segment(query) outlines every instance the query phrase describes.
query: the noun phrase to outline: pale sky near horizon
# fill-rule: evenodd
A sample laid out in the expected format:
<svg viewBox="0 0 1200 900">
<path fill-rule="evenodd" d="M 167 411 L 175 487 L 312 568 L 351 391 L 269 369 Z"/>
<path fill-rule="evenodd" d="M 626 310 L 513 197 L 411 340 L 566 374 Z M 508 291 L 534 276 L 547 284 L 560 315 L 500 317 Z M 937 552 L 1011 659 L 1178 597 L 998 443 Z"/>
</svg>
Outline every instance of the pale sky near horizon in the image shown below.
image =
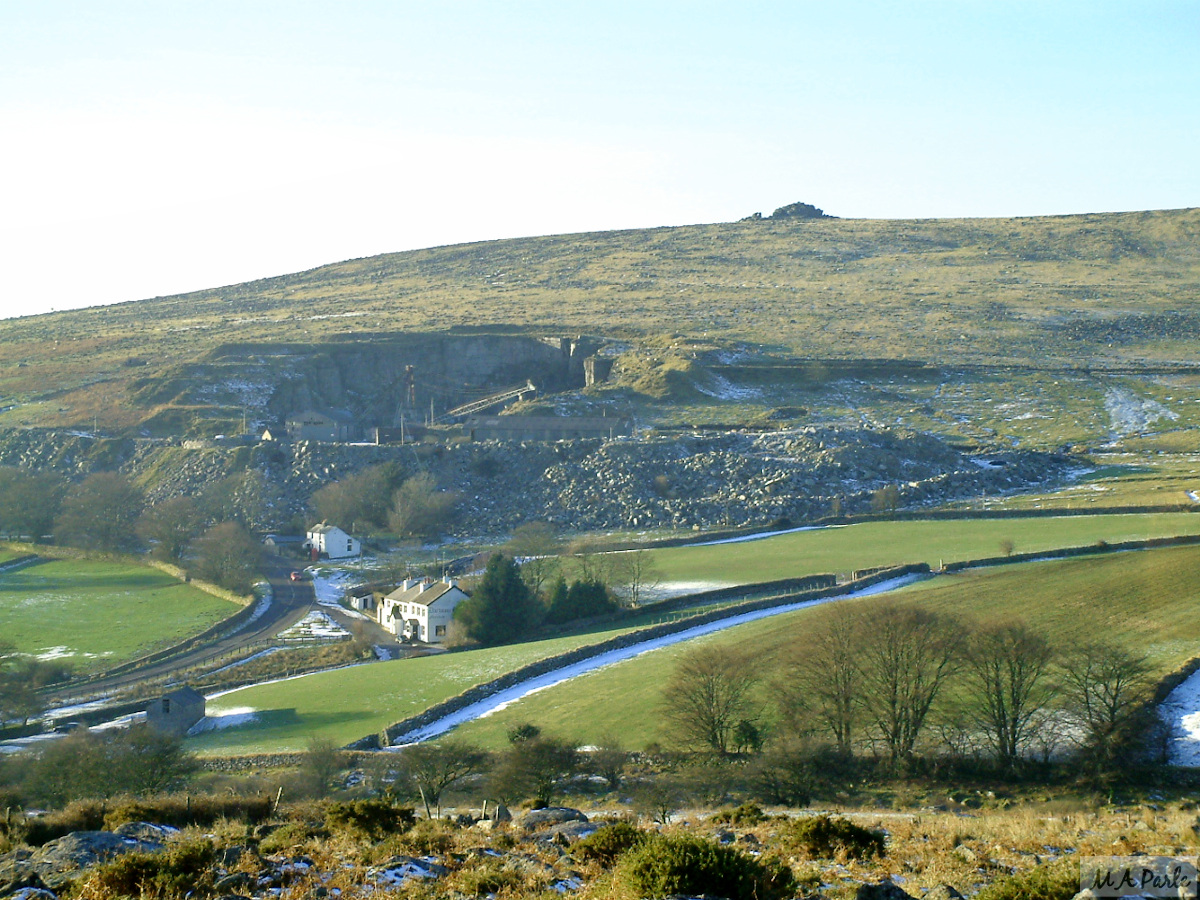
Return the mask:
<svg viewBox="0 0 1200 900">
<path fill-rule="evenodd" d="M 0 318 L 185 292 L 386 252 L 515 236 L 727 221 L 801 200 L 843 217 L 894 218 L 1016 216 L 1200 206 L 1200 2 L 919 0 L 812 2 L 588 2 L 516 0 L 352 2 L 124 0 L 0 0 Z"/>
</svg>

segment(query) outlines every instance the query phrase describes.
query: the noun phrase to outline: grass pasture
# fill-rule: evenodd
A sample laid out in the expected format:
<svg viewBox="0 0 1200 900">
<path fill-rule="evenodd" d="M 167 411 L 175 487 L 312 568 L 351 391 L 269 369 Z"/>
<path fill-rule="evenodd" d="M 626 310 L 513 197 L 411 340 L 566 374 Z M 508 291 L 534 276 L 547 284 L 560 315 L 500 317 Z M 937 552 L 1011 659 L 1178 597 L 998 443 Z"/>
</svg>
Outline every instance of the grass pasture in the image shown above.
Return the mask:
<svg viewBox="0 0 1200 900">
<path fill-rule="evenodd" d="M 624 628 L 512 645 L 344 668 L 236 690 L 208 703 L 209 716 L 231 715 L 234 710 L 254 710 L 254 725 L 217 730 L 187 739 L 189 748 L 202 754 L 219 755 L 304 749 L 310 737 L 326 738 L 342 744 L 382 730 L 385 726 L 420 712 L 479 683 L 489 681 L 526 664 L 591 643 L 600 642 L 628 630 Z"/>
<path fill-rule="evenodd" d="M 906 522 L 881 521 L 792 533 L 750 541 L 653 550 L 653 561 L 664 582 L 708 582 L 733 585 L 823 573 L 839 573 L 876 566 L 925 562 L 935 567 L 945 562 L 1001 556 L 1001 542 L 1012 541 L 1015 552 L 1023 553 L 1095 544 L 1200 533 L 1200 517 L 1187 513 L 1165 513 L 1006 519 L 929 520 Z"/>
<path fill-rule="evenodd" d="M 255 710 L 256 722 L 191 738 L 188 745 L 200 753 L 216 755 L 302 749 L 312 735 L 345 744 L 421 711 L 438 702 L 531 661 L 608 638 L 626 628 L 574 635 L 518 645 L 356 667 L 241 689 L 214 701 L 211 711 Z M 655 551 L 655 561 L 667 580 L 704 580 L 746 583 L 811 573 L 841 571 L 896 562 L 955 560 L 999 555 L 999 541 L 1011 538 L 1021 551 L 1195 532 L 1200 522 L 1186 514 L 933 522 L 882 522 L 789 534 L 754 541 Z M 594 695 L 562 704 L 548 699 L 575 686 L 551 689 L 513 707 L 550 711 L 546 727 L 555 731 L 555 723 L 595 722 L 593 740 L 609 728 L 620 734 L 636 734 L 643 744 L 654 739 L 656 691 L 646 692 L 646 684 L 660 683 L 670 666 L 641 673 L 627 663 L 578 679 Z M 1056 596 L 1056 587 L 1041 588 L 1053 563 L 1016 566 L 993 571 L 1026 573 L 1040 597 Z M 734 630 L 768 647 L 789 616 Z M 496 715 L 495 722 L 534 720 L 532 712 Z M 678 649 L 665 649 L 645 659 L 671 660 Z M 1155 554 L 1119 554 L 1107 559 L 1132 560 Z M 974 575 L 962 575 L 955 583 L 969 584 Z M 1200 550 L 1192 550 L 1192 559 L 1200 562 Z"/>
<path fill-rule="evenodd" d="M 1200 637 L 1193 626 L 1200 611 L 1200 583 L 1194 576 L 1200 565 L 1200 548 L 1186 547 L 1068 560 L 1030 563 L 942 576 L 911 586 L 895 596 L 972 619 L 1025 619 L 1061 646 L 1101 638 L 1117 641 L 1148 654 L 1156 672 L 1163 676 L 1200 652 Z M 660 687 L 669 679 L 677 658 L 692 643 L 665 648 L 594 672 L 528 697 L 488 717 L 460 726 L 455 735 L 497 749 L 506 743 L 506 730 L 519 722 L 532 722 L 548 733 L 561 735 L 585 745 L 615 734 L 627 748 L 638 749 L 668 738 L 661 728 Z M 798 611 L 736 627 L 701 639 L 712 644 L 735 643 L 758 649 L 770 670 L 770 659 L 822 611 L 818 608 Z M 871 597 L 841 602 L 876 605 L 881 599 Z"/>
<path fill-rule="evenodd" d="M 80 672 L 106 668 L 182 640 L 237 612 L 238 607 L 152 568 L 126 563 L 91 560 L 56 560 L 0 573 L 0 634 L 21 652 L 48 658 L 68 658 Z"/>
</svg>

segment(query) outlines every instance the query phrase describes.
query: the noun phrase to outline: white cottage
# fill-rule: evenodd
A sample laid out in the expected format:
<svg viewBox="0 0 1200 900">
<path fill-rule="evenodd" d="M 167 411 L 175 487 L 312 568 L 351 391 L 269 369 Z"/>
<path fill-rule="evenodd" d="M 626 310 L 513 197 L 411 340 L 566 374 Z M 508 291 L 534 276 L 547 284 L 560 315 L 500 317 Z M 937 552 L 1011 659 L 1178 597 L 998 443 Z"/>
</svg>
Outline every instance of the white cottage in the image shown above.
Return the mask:
<svg viewBox="0 0 1200 900">
<path fill-rule="evenodd" d="M 432 643 L 444 642 L 455 607 L 468 597 L 453 581 L 407 580 L 380 601 L 378 614 L 380 625 L 385 629 L 406 639 Z"/>
<path fill-rule="evenodd" d="M 360 556 L 361 550 L 361 543 L 336 526 L 321 523 L 307 530 L 307 544 L 315 559 L 323 556 L 332 559 L 340 559 Z"/>
</svg>

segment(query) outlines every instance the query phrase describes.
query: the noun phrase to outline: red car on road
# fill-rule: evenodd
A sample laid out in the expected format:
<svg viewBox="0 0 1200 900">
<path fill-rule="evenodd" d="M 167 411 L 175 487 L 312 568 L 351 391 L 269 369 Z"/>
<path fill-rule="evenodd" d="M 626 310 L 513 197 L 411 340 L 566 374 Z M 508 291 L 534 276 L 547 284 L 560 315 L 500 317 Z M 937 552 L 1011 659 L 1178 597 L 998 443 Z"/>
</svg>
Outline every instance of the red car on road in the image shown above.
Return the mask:
<svg viewBox="0 0 1200 900">
<path fill-rule="evenodd" d="M 302 580 L 302 573 L 299 571 L 292 571 L 289 576 L 290 580 L 294 582 L 298 582 Z"/>
</svg>

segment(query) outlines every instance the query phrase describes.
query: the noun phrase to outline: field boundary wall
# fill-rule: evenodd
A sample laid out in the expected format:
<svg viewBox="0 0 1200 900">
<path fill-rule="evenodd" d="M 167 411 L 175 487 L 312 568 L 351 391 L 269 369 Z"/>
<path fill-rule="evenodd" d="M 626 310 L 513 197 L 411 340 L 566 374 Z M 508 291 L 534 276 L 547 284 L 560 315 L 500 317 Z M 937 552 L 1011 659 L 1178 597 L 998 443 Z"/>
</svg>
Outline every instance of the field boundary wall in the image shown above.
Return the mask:
<svg viewBox="0 0 1200 900">
<path fill-rule="evenodd" d="M 503 690 L 562 667 L 586 660 L 612 650 L 620 649 L 694 627 L 749 612 L 806 601 L 842 595 L 877 584 L 882 581 L 911 574 L 924 574 L 930 571 L 926 564 L 915 564 L 887 569 L 856 582 L 806 590 L 788 592 L 706 612 L 671 622 L 650 626 L 594 644 L 578 648 L 525 665 L 496 679 L 477 685 L 418 714 L 390 725 L 380 733 L 367 736 L 348 745 L 346 749 L 367 750 L 389 745 L 410 732 Z"/>
</svg>

